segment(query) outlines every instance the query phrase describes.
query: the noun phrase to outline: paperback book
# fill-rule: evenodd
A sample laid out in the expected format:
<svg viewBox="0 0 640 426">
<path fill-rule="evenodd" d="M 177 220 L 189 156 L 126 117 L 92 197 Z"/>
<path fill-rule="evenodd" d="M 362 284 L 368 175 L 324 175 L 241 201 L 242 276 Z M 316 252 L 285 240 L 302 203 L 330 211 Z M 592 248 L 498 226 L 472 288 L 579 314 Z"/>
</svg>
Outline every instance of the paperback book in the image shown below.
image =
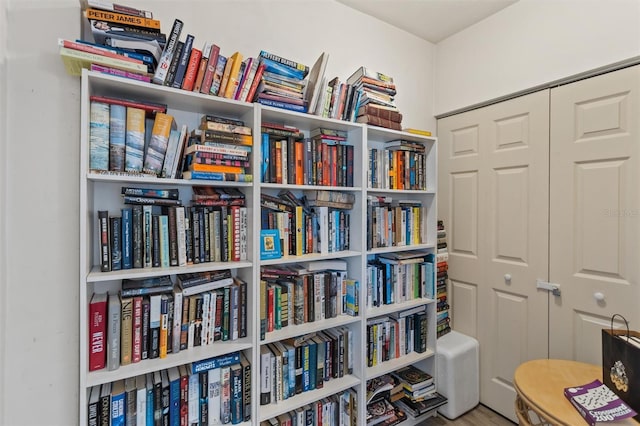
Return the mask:
<svg viewBox="0 0 640 426">
<path fill-rule="evenodd" d="M 597 379 L 589 383 L 579 386 L 564 388 L 564 395 L 587 422 L 591 426 L 613 422 L 617 422 L 634 416 L 638 414 L 623 401 L 609 388 Z"/>
</svg>

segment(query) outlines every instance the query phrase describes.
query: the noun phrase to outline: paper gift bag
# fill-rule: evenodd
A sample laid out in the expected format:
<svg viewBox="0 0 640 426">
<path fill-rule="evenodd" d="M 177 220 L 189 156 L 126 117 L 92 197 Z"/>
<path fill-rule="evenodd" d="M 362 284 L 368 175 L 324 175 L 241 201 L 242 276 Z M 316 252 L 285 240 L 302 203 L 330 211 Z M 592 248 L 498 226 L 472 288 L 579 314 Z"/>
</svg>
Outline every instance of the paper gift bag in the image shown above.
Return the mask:
<svg viewBox="0 0 640 426">
<path fill-rule="evenodd" d="M 611 389 L 625 402 L 638 413 L 640 413 L 640 333 L 629 330 L 628 322 L 622 315 L 616 314 L 612 316 L 610 329 L 602 329 L 603 382 Z M 613 323 L 616 316 L 620 317 L 626 325 L 626 329 L 614 330 Z M 640 421 L 640 414 L 634 418 Z"/>
</svg>

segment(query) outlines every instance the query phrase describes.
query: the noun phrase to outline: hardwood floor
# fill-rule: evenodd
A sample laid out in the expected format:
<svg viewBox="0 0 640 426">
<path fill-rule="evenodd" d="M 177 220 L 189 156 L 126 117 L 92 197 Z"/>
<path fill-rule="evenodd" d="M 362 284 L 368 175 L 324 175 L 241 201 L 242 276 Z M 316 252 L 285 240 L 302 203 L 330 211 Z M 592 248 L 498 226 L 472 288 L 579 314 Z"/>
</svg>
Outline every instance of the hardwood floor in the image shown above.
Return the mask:
<svg viewBox="0 0 640 426">
<path fill-rule="evenodd" d="M 511 426 L 515 424 L 511 421 L 481 404 L 480 403 L 477 407 L 454 420 L 449 420 L 439 414 L 436 418 L 431 418 L 419 424 L 419 426 L 440 426 L 445 425 L 468 426 Z"/>
</svg>

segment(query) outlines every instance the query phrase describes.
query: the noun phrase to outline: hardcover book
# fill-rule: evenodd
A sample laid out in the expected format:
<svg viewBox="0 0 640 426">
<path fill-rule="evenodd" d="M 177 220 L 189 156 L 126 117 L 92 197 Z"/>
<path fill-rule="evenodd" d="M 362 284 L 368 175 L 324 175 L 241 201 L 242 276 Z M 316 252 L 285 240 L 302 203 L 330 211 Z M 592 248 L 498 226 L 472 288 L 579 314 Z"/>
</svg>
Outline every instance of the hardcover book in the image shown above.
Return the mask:
<svg viewBox="0 0 640 426">
<path fill-rule="evenodd" d="M 146 149 L 144 160 L 143 172 L 152 174 L 160 175 L 166 155 L 171 131 L 178 129 L 173 116 L 165 113 L 157 113 L 155 117 L 154 123 L 149 144 Z"/>
<path fill-rule="evenodd" d="M 617 422 L 634 416 L 638 414 L 623 401 L 610 389 L 599 380 L 597 379 L 589 383 L 579 386 L 569 387 L 564 389 L 564 395 L 571 403 L 590 426 L 601 424 L 609 424 L 612 422 Z"/>
<path fill-rule="evenodd" d="M 275 229 L 266 229 L 260 231 L 260 256 L 261 260 L 273 259 L 277 259 L 281 257 L 280 242 L 280 235 L 279 230 Z"/>
<path fill-rule="evenodd" d="M 106 363 L 107 323 L 107 301 L 108 297 L 106 293 L 94 293 L 91 299 L 89 307 L 89 335 L 90 339 L 89 356 L 89 371 L 93 371 L 101 369 L 105 367 Z"/>
</svg>

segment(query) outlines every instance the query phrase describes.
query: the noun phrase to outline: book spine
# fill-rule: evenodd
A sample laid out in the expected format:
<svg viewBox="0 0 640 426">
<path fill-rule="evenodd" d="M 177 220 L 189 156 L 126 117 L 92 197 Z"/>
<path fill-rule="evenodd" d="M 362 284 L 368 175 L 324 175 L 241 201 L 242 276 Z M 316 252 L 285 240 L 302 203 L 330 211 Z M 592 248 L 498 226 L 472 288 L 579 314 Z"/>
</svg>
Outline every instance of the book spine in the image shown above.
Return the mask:
<svg viewBox="0 0 640 426">
<path fill-rule="evenodd" d="M 128 365 L 132 363 L 133 333 L 133 298 L 129 297 L 121 298 L 121 350 L 120 365 Z"/>
<path fill-rule="evenodd" d="M 177 46 L 178 40 L 184 24 L 181 20 L 175 19 L 166 44 L 159 61 L 152 81 L 157 84 L 164 85 L 167 77 L 169 67 Z"/>
<path fill-rule="evenodd" d="M 98 228 L 100 240 L 100 264 L 102 272 L 109 272 L 111 269 L 111 261 L 109 229 L 109 220 L 108 211 L 98 211 Z"/>
<path fill-rule="evenodd" d="M 127 14 L 123 14 L 115 12 L 100 10 L 91 8 L 87 8 L 84 12 L 87 19 L 105 21 L 129 26 L 133 26 L 147 29 L 155 31 L 160 31 L 160 21 L 155 19 L 151 19 L 144 17 Z"/>
<path fill-rule="evenodd" d="M 168 145 L 170 133 L 175 124 L 173 116 L 165 113 L 156 113 L 152 129 L 150 141 L 144 156 L 143 172 L 158 175 L 161 173 Z"/>
<path fill-rule="evenodd" d="M 309 70 L 308 66 L 267 52 L 262 50 L 259 55 L 260 57 L 268 59 L 281 64 L 302 72 L 303 73 L 302 77 L 305 77 Z"/>
<path fill-rule="evenodd" d="M 201 68 L 200 64 L 202 57 L 202 51 L 192 47 L 182 85 L 182 90 L 192 91 L 198 74 Z M 204 65 L 202 68 L 204 69 Z"/>
<path fill-rule="evenodd" d="M 242 54 L 240 52 L 236 52 L 231 56 L 232 64 L 229 73 L 228 79 L 225 88 L 224 97 L 228 99 L 233 99 L 239 83 L 240 76 L 239 75 L 241 70 L 243 58 Z"/>
<path fill-rule="evenodd" d="M 218 57 L 209 94 L 216 96 L 220 95 L 221 89 L 221 85 L 224 74 L 226 67 L 227 61 L 227 57 L 219 54 Z"/>
<path fill-rule="evenodd" d="M 121 105 L 128 107 L 138 108 L 150 113 L 163 112 L 167 112 L 167 106 L 164 104 L 160 104 L 139 102 L 131 100 L 126 99 L 122 99 L 104 96 L 90 95 L 90 101 L 95 102 L 100 102 L 112 105 L 112 104 Z"/>
<path fill-rule="evenodd" d="M 82 68 L 89 68 L 92 63 L 136 73 L 145 73 L 149 70 L 146 64 L 134 63 L 127 60 L 129 58 L 113 58 L 99 54 L 95 54 L 64 47 L 60 47 L 59 52 L 62 59 L 69 74 L 74 75 L 80 75 Z"/>
<path fill-rule="evenodd" d="M 218 61 L 219 51 L 220 53 L 220 48 L 217 44 L 213 44 L 209 53 L 207 65 L 205 73 L 203 79 L 202 85 L 200 89 L 200 93 L 206 94 L 210 94 L 213 79 Z"/>
<path fill-rule="evenodd" d="M 133 336 L 132 347 L 132 363 L 136 363 L 141 361 L 142 357 L 142 296 L 137 296 L 133 298 L 133 306 L 132 329 Z"/>
<path fill-rule="evenodd" d="M 297 112 L 306 113 L 307 111 L 307 107 L 303 105 L 298 105 L 286 102 L 278 101 L 270 99 L 258 98 L 257 102 L 263 105 Z"/>
<path fill-rule="evenodd" d="M 107 103 L 96 101 L 91 101 L 90 106 L 90 149 L 89 168 L 92 170 L 109 170 L 110 129 L 110 108 Z"/>
<path fill-rule="evenodd" d="M 125 143 L 126 147 L 125 154 L 125 171 L 130 172 L 142 172 L 144 152 L 145 138 L 145 111 L 139 108 L 127 107 L 126 132 Z"/>
<path fill-rule="evenodd" d="M 250 88 L 245 99 L 245 101 L 249 102 L 253 102 L 255 97 L 256 92 L 259 85 L 262 80 L 262 76 L 266 67 L 264 64 L 259 64 L 257 70 Z"/>
<path fill-rule="evenodd" d="M 171 84 L 172 87 L 177 88 L 181 88 L 184 78 L 188 64 L 192 48 L 193 48 L 194 36 L 190 34 L 188 34 L 185 40 L 181 54 L 179 56 L 176 70 L 174 78 Z"/>
<path fill-rule="evenodd" d="M 89 356 L 89 371 L 93 371 L 101 369 L 106 366 L 107 352 L 107 297 L 102 295 L 98 296 L 94 295 L 89 305 L 89 333 L 90 337 Z"/>
</svg>

